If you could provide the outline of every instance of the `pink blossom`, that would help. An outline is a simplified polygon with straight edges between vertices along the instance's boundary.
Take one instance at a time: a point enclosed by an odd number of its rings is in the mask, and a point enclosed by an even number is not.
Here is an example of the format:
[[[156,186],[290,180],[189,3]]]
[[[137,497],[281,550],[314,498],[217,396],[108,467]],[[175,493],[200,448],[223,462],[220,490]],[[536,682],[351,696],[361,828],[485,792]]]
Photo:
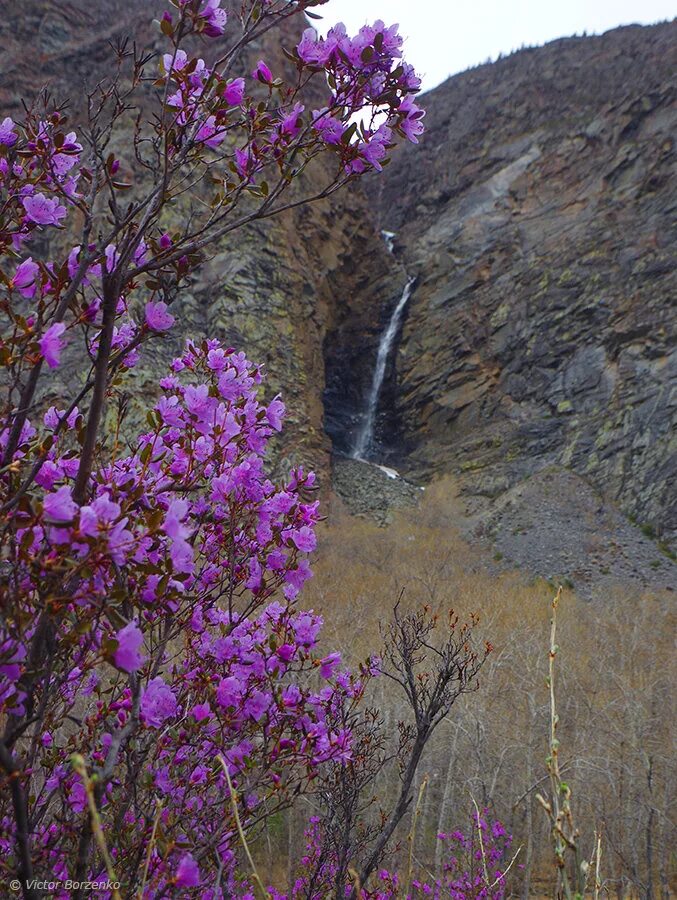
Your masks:
[[[259,60],[251,75],[254,79],[266,84],[271,84],[273,80],[272,72],[263,60]]]
[[[154,331],[161,332],[171,328],[175,321],[175,317],[170,314],[166,303],[162,301],[156,302],[147,302],[145,309],[145,319],[149,328]]]
[[[166,720],[178,715],[178,703],[172,690],[165,682],[162,677],[158,676],[149,682],[142,695],[140,704],[141,718],[144,724],[150,727],[159,728]]]
[[[245,90],[245,83],[244,78],[237,78],[228,84],[224,91],[223,96],[227,104],[231,106],[238,106],[243,102]]]
[[[136,622],[130,622],[117,633],[116,638],[118,645],[113,657],[115,666],[120,669],[127,672],[133,672],[137,670],[142,666],[145,659],[141,652],[141,648],[143,643],[143,635]]]
[[[60,357],[62,346],[61,335],[65,332],[66,328],[65,323],[59,322],[51,325],[45,332],[38,342],[41,353],[50,368],[56,368],[60,363]]]
[[[53,493],[47,494],[44,499],[43,504],[44,513],[47,518],[54,521],[63,522],[71,521],[77,513],[78,507],[72,498],[72,489],[68,486],[63,486]]]
[[[25,197],[22,202],[25,210],[27,220],[31,221],[39,225],[53,225],[58,226],[61,220],[67,215],[67,211],[65,207],[61,206],[57,198],[47,198],[42,192],[34,195]]]
[[[40,269],[37,263],[33,262],[32,257],[29,257],[17,267],[14,278],[12,280],[12,286],[17,289],[22,296],[29,299],[34,296],[37,288],[37,280],[39,275]]]

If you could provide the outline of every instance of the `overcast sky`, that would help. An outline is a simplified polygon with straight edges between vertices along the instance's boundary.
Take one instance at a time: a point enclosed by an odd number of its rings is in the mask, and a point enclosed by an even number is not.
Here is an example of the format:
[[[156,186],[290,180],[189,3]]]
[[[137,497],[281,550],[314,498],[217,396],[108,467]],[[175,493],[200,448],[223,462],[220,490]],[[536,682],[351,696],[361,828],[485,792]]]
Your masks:
[[[332,0],[315,11],[323,15],[324,21],[316,23],[320,31],[340,20],[353,32],[366,23],[381,17],[388,24],[399,22],[401,32],[406,39],[405,56],[423,76],[425,89],[432,88],[450,75],[521,47],[539,45],[559,37],[587,33],[600,33],[622,24],[640,23],[645,24],[673,18],[677,15],[677,0]]]

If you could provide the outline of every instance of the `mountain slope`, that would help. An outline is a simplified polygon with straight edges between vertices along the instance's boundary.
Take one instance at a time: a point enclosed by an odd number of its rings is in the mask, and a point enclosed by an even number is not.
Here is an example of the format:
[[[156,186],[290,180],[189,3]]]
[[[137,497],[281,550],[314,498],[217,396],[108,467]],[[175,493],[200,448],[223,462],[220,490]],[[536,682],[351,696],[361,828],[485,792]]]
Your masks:
[[[401,258],[418,280],[403,331],[392,387],[402,462],[416,476],[456,471],[471,498],[495,497],[547,466],[565,466],[587,478],[638,520],[669,536],[677,528],[675,442],[677,356],[674,345],[677,239],[675,149],[677,130],[677,22],[650,27],[623,27],[599,37],[560,40],[457,75],[424,97],[428,130],[420,148],[403,148],[374,192],[382,227],[397,232]]]

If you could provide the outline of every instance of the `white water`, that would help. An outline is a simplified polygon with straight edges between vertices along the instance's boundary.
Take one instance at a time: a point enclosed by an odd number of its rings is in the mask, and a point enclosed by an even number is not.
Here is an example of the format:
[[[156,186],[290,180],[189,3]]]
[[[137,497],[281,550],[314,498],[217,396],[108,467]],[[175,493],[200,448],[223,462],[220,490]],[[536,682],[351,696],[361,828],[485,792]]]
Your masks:
[[[388,251],[392,254],[394,253],[394,241],[396,236],[396,232],[390,232],[382,229],[381,234],[385,243]]]
[[[411,279],[406,285],[400,299],[393,312],[379,345],[376,363],[366,409],[366,413],[355,443],[352,455],[354,459],[363,459],[372,445],[380,395],[387,365],[393,343],[398,331],[403,312],[411,295],[415,279]]]

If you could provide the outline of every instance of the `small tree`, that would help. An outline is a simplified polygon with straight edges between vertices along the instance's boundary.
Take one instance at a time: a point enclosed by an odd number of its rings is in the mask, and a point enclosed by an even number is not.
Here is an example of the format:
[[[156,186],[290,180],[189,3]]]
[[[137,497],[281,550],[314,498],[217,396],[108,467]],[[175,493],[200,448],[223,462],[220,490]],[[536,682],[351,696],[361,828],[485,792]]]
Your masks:
[[[361,698],[367,673],[337,672],[338,654],[318,658],[314,649],[322,620],[297,608],[294,601],[310,571],[305,555],[314,549],[318,505],[309,498],[314,476],[299,469],[278,485],[267,477],[263,463],[270,435],[281,428],[284,404],[259,402],[260,369],[216,340],[187,344],[158,386],[162,396],[147,413],[147,431],[124,441],[124,405],[113,400],[148,342],[162,337],[181,318],[180,289],[214,242],[254,221],[331,194],[366,171],[381,170],[398,135],[417,141],[423,113],[411,99],[420,82],[401,56],[401,37],[380,22],[351,38],[339,25],[322,40],[309,28],[289,55],[288,80],[260,61],[247,79],[237,72],[243,50],[282,21],[321,5],[324,0],[244,0],[229,43],[220,0],[174,0],[159,24],[168,51],[160,58],[119,47],[115,72],[87,95],[86,121],[78,134],[68,130],[66,113],[43,94],[19,124],[6,117],[0,128],[0,225],[3,393],[0,432],[1,609],[0,664],[1,869],[7,877],[18,876],[25,897],[36,897],[35,877],[111,883],[102,893],[156,896],[183,896],[200,885],[203,898],[231,895],[238,889],[236,823],[228,802],[230,778],[236,786],[241,826],[250,834],[274,811],[286,805],[322,767],[351,753],[350,711]],[[84,378],[56,408],[40,409],[41,383],[61,362],[66,346]],[[70,252],[52,260],[26,254],[32,240],[64,227],[69,219],[79,227]],[[332,178],[310,194],[289,198],[289,187],[321,153],[335,159]],[[165,228],[167,205],[200,191],[179,231]],[[327,94],[326,106],[308,113],[302,92],[310,79],[319,79]],[[109,148],[130,119],[136,120],[128,159],[118,159]],[[216,58],[209,63],[188,50],[200,36],[216,40]],[[155,112],[144,112],[149,84],[155,89]],[[318,669],[325,687],[315,689],[305,675]],[[85,887],[62,887],[62,896],[82,896]]]

